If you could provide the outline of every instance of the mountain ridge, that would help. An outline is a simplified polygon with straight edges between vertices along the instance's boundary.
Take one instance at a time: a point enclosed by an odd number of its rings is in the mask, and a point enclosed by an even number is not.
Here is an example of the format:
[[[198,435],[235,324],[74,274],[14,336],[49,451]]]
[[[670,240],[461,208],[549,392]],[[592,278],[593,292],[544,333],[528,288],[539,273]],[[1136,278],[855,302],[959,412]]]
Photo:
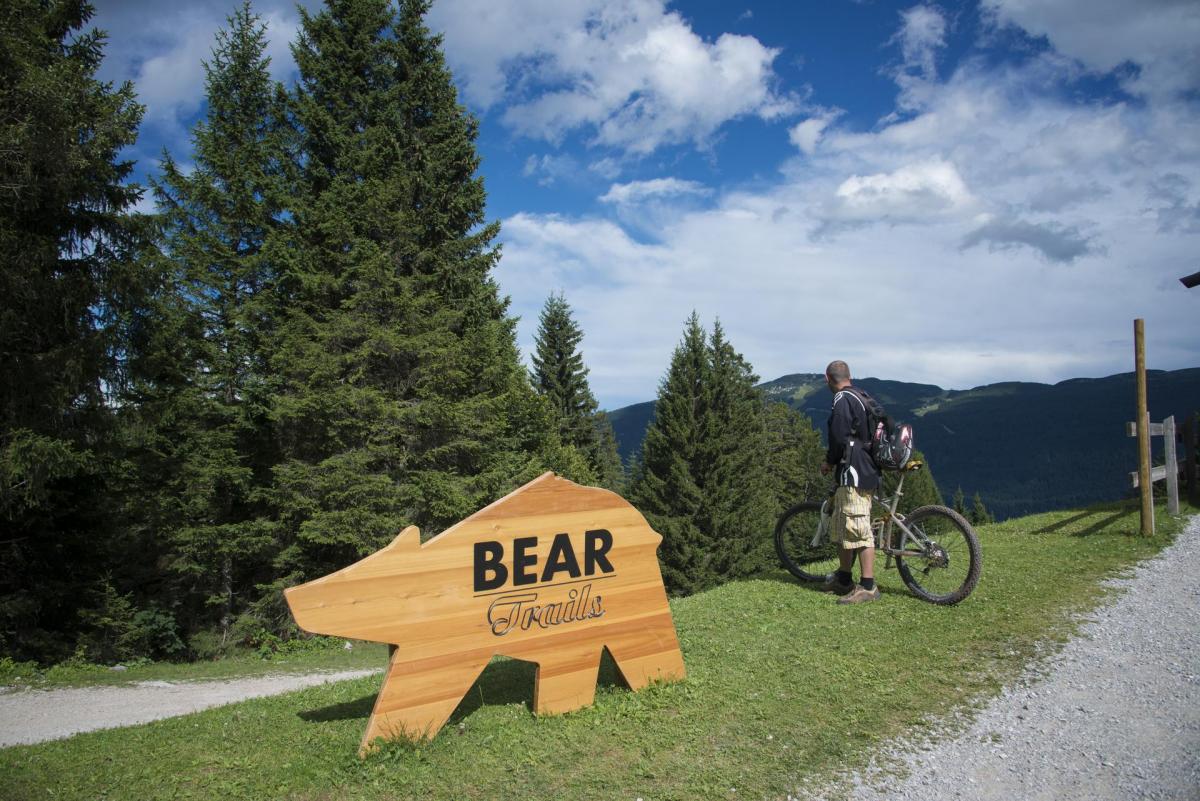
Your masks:
[[[990,510],[1002,518],[1114,499],[1128,494],[1128,473],[1137,467],[1134,440],[1126,436],[1125,423],[1135,418],[1135,375],[1131,372],[1097,378],[1079,377],[1052,383],[1009,381],[950,391],[934,385],[868,377],[853,382],[881,402],[893,417],[913,424],[918,447],[924,452],[941,489],[948,496],[960,486],[969,498],[978,491]],[[1147,370],[1150,419],[1157,422],[1172,414],[1179,423],[1200,409],[1200,367],[1177,370]],[[791,373],[758,385],[767,401],[780,401],[805,414],[823,437],[831,399],[821,373]],[[654,412],[654,400],[609,411],[621,455],[627,461],[637,452]],[[1161,437],[1154,448],[1161,452]]]

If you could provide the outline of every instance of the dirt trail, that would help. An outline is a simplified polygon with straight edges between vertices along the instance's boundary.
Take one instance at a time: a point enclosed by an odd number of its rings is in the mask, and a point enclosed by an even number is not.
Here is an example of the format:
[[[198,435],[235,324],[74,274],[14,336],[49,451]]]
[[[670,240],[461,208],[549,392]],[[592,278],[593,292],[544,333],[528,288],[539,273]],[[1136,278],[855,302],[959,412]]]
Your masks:
[[[178,682],[148,681],[126,686],[19,691],[0,694],[0,747],[34,743],[67,737],[81,732],[139,724],[257,697],[278,694],[316,685],[367,676],[383,670],[359,670],[292,675],[272,675],[240,679]]]
[[[1120,589],[1111,602],[1088,615],[1089,623],[1048,663],[1037,666],[972,717],[963,714],[950,726],[960,733],[918,745],[898,743],[866,771],[848,774],[831,785],[798,793],[798,798],[867,801],[928,801],[963,798],[979,801],[1124,801],[1128,799],[1200,800],[1200,585],[1195,576],[1195,558],[1200,545],[1200,516],[1194,516],[1174,544],[1111,584]]]

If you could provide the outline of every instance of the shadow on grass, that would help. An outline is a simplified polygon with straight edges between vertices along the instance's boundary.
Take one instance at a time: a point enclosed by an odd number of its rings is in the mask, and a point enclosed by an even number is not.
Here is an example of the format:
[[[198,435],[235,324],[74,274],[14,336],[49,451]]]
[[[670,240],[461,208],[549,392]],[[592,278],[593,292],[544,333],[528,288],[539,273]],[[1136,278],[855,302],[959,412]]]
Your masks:
[[[336,721],[365,718],[370,715],[374,705],[376,696],[372,694],[355,700],[308,711],[304,711],[297,713],[301,719],[311,723],[324,723]]]
[[[537,667],[535,663],[504,657],[494,657],[467,691],[446,724],[451,725],[464,719],[483,706],[502,706],[512,704],[522,704],[532,712],[534,686]],[[372,694],[352,701],[298,713],[300,718],[312,724],[354,719],[366,719],[372,712],[376,696]],[[625,686],[610,653],[605,649],[602,654],[597,681],[597,690]]]
[[[765,572],[746,580],[760,580],[776,582],[821,595],[828,595],[833,603],[837,597],[834,593],[823,590],[820,582],[812,582],[802,581],[785,571],[779,570]],[[912,596],[910,592],[905,587],[888,586],[877,582],[876,586],[880,589],[882,595]],[[884,569],[882,560],[876,560],[875,574],[877,579],[888,574],[894,574],[899,581],[899,576],[895,567]],[[857,565],[854,570],[855,575],[859,574]]]
[[[519,703],[524,705],[529,711],[533,712],[533,698],[537,667],[536,663],[504,657],[494,657],[465,695],[449,720],[449,725],[461,721],[483,706],[498,706]],[[602,653],[597,679],[597,690],[615,686],[625,687],[615,663],[605,648]]]
[[[1097,513],[1093,511],[1083,511],[1071,516],[1033,531],[1030,533],[1036,535],[1053,533],[1061,530],[1092,516]]]
[[[823,594],[820,582],[810,582],[801,580],[783,570],[769,570],[746,578],[736,579],[732,583],[738,583],[746,581],[769,581],[792,586],[798,589]]]
[[[1111,514],[1096,521],[1087,528],[1071,534],[1074,537],[1085,537],[1106,532],[1106,530],[1114,524],[1123,519],[1130,519],[1139,514],[1136,510],[1129,509],[1112,512]]]
[[[1103,533],[1115,524],[1124,519],[1128,520],[1138,513],[1138,509],[1131,506],[1108,506],[1086,510],[1031,532],[1031,534],[1038,535],[1057,533],[1063,533],[1073,537],[1086,537]],[[1068,531],[1072,526],[1081,526],[1078,530]]]

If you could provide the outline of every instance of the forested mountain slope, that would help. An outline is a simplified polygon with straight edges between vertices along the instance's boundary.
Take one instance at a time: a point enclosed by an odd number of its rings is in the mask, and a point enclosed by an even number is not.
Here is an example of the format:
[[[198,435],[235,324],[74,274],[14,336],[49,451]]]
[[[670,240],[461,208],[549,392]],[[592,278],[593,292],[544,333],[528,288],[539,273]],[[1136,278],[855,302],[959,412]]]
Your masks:
[[[894,417],[913,423],[918,446],[927,456],[946,494],[961,486],[968,499],[978,491],[991,511],[1001,518],[1122,497],[1127,491],[1127,473],[1136,468],[1134,440],[1125,435],[1125,423],[1134,419],[1135,389],[1133,372],[1103,378],[1066,380],[1056,384],[1010,382],[987,385],[967,390],[945,390],[937,386],[873,378],[856,379],[856,384],[877,398]],[[1150,419],[1159,421],[1172,413],[1179,422],[1200,409],[1200,368],[1147,372]],[[831,400],[821,374],[791,374],[759,385],[768,400],[782,401],[805,413],[823,434]],[[623,457],[628,458],[640,448],[642,434],[653,415],[654,403],[642,403],[609,412]],[[1161,441],[1155,452],[1161,461]]]

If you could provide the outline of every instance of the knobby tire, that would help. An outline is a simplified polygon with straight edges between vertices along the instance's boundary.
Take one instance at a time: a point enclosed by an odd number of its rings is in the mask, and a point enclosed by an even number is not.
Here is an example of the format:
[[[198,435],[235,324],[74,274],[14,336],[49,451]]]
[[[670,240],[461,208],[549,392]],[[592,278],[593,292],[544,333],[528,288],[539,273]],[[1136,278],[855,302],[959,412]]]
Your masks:
[[[901,578],[911,591],[920,598],[938,605],[953,605],[963,600],[973,591],[980,577],[982,556],[978,537],[969,523],[958,513],[947,507],[934,505],[917,508],[903,519],[909,529],[918,530],[938,545],[933,558],[896,556],[895,561]],[[892,536],[902,536],[898,530]]]
[[[791,507],[778,520],[774,534],[775,546],[781,563],[794,576],[802,581],[811,582],[824,581],[827,577],[830,557],[836,563],[836,548],[827,537],[817,550],[810,548],[811,539],[816,532],[820,517],[821,502],[804,502]]]

